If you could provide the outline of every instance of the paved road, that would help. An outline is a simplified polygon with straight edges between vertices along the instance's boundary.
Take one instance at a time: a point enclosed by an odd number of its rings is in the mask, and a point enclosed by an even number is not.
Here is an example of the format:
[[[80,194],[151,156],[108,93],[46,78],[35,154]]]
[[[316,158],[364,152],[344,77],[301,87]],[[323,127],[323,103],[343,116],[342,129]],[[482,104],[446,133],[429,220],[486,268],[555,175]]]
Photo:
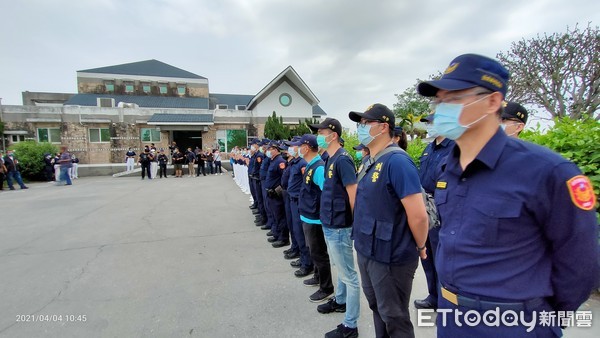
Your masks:
[[[101,177],[77,179],[72,187],[57,187],[48,183],[31,184],[28,191],[0,192],[0,337],[320,337],[341,322],[343,314],[320,315],[307,297],[316,289],[305,287],[293,274],[293,270],[282,256],[282,249],[273,249],[266,241],[265,233],[254,226],[248,207],[248,196],[241,193],[228,175],[195,178],[173,178],[143,181],[136,177],[111,178]],[[362,294],[359,327],[361,337],[374,337],[370,311]],[[419,267],[414,283],[413,298],[422,298],[426,293],[424,275]],[[417,328],[417,337],[435,337],[435,328]],[[597,330],[589,329],[571,336],[598,336]],[[598,301],[590,301],[589,305],[600,317]],[[31,319],[28,315],[44,322],[16,321]],[[412,310],[414,324],[417,312]]]

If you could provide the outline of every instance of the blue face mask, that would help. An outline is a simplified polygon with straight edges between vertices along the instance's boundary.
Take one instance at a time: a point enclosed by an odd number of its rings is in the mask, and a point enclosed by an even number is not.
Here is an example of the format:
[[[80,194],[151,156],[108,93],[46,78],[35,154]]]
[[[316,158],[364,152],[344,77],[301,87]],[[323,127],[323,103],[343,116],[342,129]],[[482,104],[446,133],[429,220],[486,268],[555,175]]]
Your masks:
[[[371,125],[359,125],[357,128],[357,133],[359,142],[364,145],[367,146],[374,138],[374,137],[370,135],[370,133]]]
[[[290,156],[295,157],[296,155],[296,153],[293,147],[289,147],[288,150],[289,157]]]
[[[317,143],[320,148],[324,149],[328,148],[329,143],[326,141],[327,137],[331,135],[332,134],[330,134],[326,136],[322,135],[318,135],[317,138]]]
[[[302,148],[299,147],[298,150],[298,154],[300,158],[304,158],[304,154],[302,152]]]
[[[270,150],[266,151],[266,156],[270,158],[272,154]]]
[[[473,104],[485,98],[485,97],[467,105],[447,103],[440,103],[437,105],[435,110],[433,126],[439,135],[443,136],[452,140],[456,140],[461,137],[464,132],[470,127],[488,116],[490,114],[485,114],[476,120],[464,126],[460,124],[459,120],[463,110],[467,106]]]
[[[436,129],[435,126],[431,125],[427,125],[426,127],[427,135],[428,133],[429,137],[436,138],[438,135],[439,137],[439,133]]]
[[[355,158],[360,161],[361,159],[362,161],[363,155],[362,151],[357,151],[355,154]]]

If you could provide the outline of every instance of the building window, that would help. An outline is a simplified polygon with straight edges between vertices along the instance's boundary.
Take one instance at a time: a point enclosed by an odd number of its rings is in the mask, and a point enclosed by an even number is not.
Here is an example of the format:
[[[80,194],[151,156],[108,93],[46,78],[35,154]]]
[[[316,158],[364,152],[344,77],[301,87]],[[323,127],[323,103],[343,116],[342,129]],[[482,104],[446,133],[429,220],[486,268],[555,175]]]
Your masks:
[[[286,93],[284,93],[279,96],[279,102],[282,106],[287,107],[291,105],[292,101],[292,99],[290,95]]]
[[[60,135],[61,133],[59,128],[38,128],[37,130],[38,138],[38,142],[42,142],[59,143],[61,142],[61,137]]]
[[[144,142],[160,142],[161,137],[160,136],[160,131],[159,131],[154,128],[141,128],[141,141]]]
[[[11,135],[11,143],[15,143],[24,142],[25,139],[25,135]]]
[[[108,92],[114,92],[114,82],[112,81],[108,81],[106,82],[105,83],[105,90]]]
[[[89,141],[92,143],[103,143],[110,142],[110,132],[108,128],[90,128],[89,131]]]
[[[165,84],[159,84],[159,90],[160,94],[167,94],[167,85]]]
[[[125,92],[128,93],[133,93],[134,91],[134,87],[133,83],[126,83],[125,86]]]
[[[236,110],[246,110],[246,105],[236,105]]]
[[[185,85],[178,85],[177,89],[178,93],[178,95],[182,96],[186,94],[186,89]]]
[[[216,110],[217,109],[228,109],[228,105],[224,104],[217,104]]]
[[[145,82],[142,86],[142,89],[144,93],[149,93],[151,92],[151,88],[150,84],[146,83]]]

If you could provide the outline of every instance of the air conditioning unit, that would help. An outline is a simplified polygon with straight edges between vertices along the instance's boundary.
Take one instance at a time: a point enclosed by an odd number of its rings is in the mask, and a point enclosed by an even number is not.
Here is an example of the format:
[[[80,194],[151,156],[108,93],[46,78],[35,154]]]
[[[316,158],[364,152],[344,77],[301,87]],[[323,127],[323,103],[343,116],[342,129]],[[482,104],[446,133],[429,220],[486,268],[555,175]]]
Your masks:
[[[113,98],[97,98],[97,106],[100,107],[115,107],[115,99]]]

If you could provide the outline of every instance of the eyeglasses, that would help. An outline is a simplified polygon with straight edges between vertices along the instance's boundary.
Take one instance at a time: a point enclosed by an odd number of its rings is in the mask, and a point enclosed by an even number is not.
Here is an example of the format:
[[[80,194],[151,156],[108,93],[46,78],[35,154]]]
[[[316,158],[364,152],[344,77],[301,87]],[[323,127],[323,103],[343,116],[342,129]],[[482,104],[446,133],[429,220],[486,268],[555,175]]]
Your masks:
[[[488,91],[480,91],[482,92],[469,93],[461,95],[457,95],[443,98],[436,98],[431,100],[430,102],[430,106],[433,110],[438,104],[443,103],[455,103],[465,98],[474,96],[487,95],[492,94],[492,92]]]
[[[377,120],[362,120],[359,122],[357,122],[357,128],[363,128],[367,126],[367,125],[372,123],[376,123],[380,124],[384,122],[382,122]]]

